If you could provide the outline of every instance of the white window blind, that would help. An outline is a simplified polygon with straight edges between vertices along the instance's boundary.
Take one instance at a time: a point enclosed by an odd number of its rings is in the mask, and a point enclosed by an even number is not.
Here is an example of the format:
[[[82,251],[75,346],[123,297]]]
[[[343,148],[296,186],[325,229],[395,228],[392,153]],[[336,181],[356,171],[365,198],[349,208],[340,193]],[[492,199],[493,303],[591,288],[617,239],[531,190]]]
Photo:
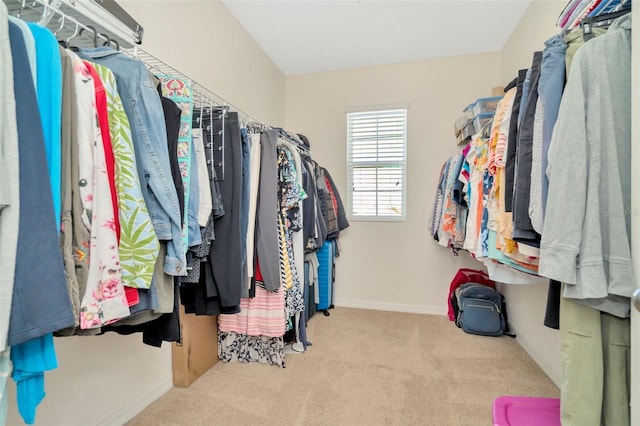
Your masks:
[[[406,108],[389,110],[347,113],[348,155],[349,205],[352,218],[366,220],[403,220],[405,216],[406,116]]]

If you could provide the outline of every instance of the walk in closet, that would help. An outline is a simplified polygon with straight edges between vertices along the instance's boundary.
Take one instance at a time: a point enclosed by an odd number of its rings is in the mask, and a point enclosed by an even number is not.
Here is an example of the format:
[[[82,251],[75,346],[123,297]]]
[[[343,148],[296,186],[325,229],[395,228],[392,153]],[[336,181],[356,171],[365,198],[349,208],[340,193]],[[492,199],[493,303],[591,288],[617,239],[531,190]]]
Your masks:
[[[420,368],[421,355],[403,357],[401,335],[423,340],[463,333],[457,328],[423,331],[417,323],[423,315],[446,316],[449,283],[460,268],[485,269],[482,227],[433,225],[434,197],[446,159],[469,158],[457,143],[453,125],[470,101],[498,96],[497,111],[504,115],[509,83],[545,49],[545,42],[560,32],[558,16],[582,0],[502,2],[515,18],[485,27],[479,23],[452,50],[405,58],[392,30],[377,48],[360,44],[357,53],[347,54],[348,22],[367,2],[307,2],[299,13],[309,22],[275,20],[285,2],[89,0],[3,0],[0,5],[0,79],[2,86],[0,108],[0,266],[6,273],[0,280],[0,338],[8,340],[0,345],[0,421],[9,425],[124,424],[175,387],[188,387],[214,365],[244,365],[243,374],[286,374],[297,367],[295,356],[314,360],[314,348],[331,345],[330,339],[315,341],[306,325],[321,322],[343,339],[347,329],[334,320],[339,309],[372,310],[414,315],[401,331],[384,335],[400,369],[390,370],[363,344],[349,348],[350,354],[362,354],[363,369],[354,363],[349,371],[401,377],[389,398],[412,401],[408,384],[424,379],[412,369],[439,372],[438,362]],[[507,302],[509,322],[518,344],[561,392],[564,374],[560,331],[544,326],[550,279],[539,277],[536,255],[510,261],[521,273],[493,275]],[[355,183],[350,114],[382,112],[405,118],[402,134],[403,152],[375,172],[375,185],[356,193],[374,165],[368,156]],[[335,28],[327,23],[323,39],[335,37],[333,56],[344,59],[339,67],[314,68],[317,44],[280,57],[268,44],[270,36],[302,41],[314,20],[335,18]],[[376,2],[391,25],[412,7],[427,17],[425,26],[457,25],[452,2]],[[638,129],[637,37],[633,36],[631,103],[632,144],[622,157],[630,166],[631,192],[639,180],[636,168]],[[357,196],[376,205],[389,202],[395,214],[381,220],[364,220],[350,210]],[[630,270],[638,269],[636,198],[630,197]],[[320,302],[318,265],[329,261],[330,297]],[[637,419],[638,380],[630,380],[631,424]],[[485,160],[479,139],[491,140],[492,121],[484,136],[471,139],[477,163]],[[291,395],[302,404],[312,397],[303,384],[291,383]],[[395,44],[393,59],[357,63]],[[321,363],[311,375],[333,380],[331,368]],[[422,42],[415,33],[410,44],[447,46],[444,39]],[[464,14],[479,15],[480,2],[467,1]],[[639,349],[630,352],[633,377],[637,378]],[[637,312],[631,307],[631,336],[638,336]],[[637,286],[631,273],[626,277],[625,299]],[[482,224],[482,203],[477,206],[472,225]],[[325,16],[324,3],[343,9]],[[404,197],[399,207],[391,204],[400,190]],[[555,188],[556,199],[572,192]],[[227,406],[240,407],[245,401],[226,402]],[[472,182],[482,190],[484,182],[476,177]],[[423,343],[437,352],[437,341]],[[483,49],[477,40],[494,40]],[[267,383],[255,392],[273,391]],[[335,382],[336,396],[345,389]]]

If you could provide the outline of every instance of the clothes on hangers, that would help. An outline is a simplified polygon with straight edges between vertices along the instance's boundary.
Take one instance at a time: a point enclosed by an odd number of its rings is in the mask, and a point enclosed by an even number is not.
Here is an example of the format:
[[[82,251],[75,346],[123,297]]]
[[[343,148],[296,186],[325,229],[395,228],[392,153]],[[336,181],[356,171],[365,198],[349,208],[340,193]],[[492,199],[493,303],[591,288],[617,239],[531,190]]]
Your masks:
[[[601,424],[608,425],[629,424],[629,318],[634,279],[631,263],[630,243],[631,99],[631,16],[625,15],[616,19],[608,29],[593,28],[597,38],[585,40],[579,27],[565,37],[558,35],[547,40],[542,56],[537,54],[529,72],[520,71],[516,86],[508,90],[495,111],[492,133],[488,141],[480,135],[473,136],[467,152],[454,155],[443,166],[437,188],[430,233],[442,245],[458,250],[465,249],[486,265],[492,279],[509,284],[531,283],[530,275],[551,278],[544,325],[561,330],[564,380],[561,387],[561,418],[563,425]],[[518,190],[522,187],[531,193],[527,211],[533,227],[541,232],[540,251],[533,250],[518,240],[522,230],[518,219],[527,203],[519,206]],[[462,247],[456,226],[465,216],[458,209],[469,209]],[[533,137],[530,154],[523,155],[522,141]],[[516,178],[513,193],[509,184],[509,162]],[[533,128],[527,122],[532,114],[533,107]],[[461,187],[464,197],[454,195]],[[581,16],[586,11],[572,11]]]
[[[252,282],[255,275],[254,270],[256,266],[254,265],[255,251],[255,236],[257,213],[258,198],[260,181],[261,159],[261,138],[259,133],[251,132],[249,135],[250,151],[249,158],[249,194],[248,217],[246,239],[246,268],[247,275],[246,288],[250,290],[252,286]]]
[[[186,261],[182,242],[182,224],[177,194],[170,178],[170,172],[167,167],[169,160],[162,106],[149,72],[142,62],[133,59],[109,47],[99,47],[94,49],[80,49],[80,55],[86,59],[107,66],[115,75],[125,111],[129,117],[136,117],[137,125],[132,127],[132,139],[135,147],[138,172],[141,182],[147,183],[142,188],[145,201],[150,213],[158,239],[162,241],[172,241],[168,246],[168,253],[165,263],[165,273],[180,276],[186,274]],[[150,154],[142,156],[142,151]]]
[[[47,161],[43,131],[38,110],[37,97],[32,79],[21,30],[15,24],[9,23],[10,52],[12,57],[14,90],[3,95],[15,99],[18,136],[19,186],[21,212],[18,225],[18,239],[16,252],[22,254],[16,258],[8,338],[8,345],[12,346],[11,359],[13,367],[12,378],[17,382],[19,411],[26,423],[32,424],[35,419],[35,409],[44,396],[44,371],[56,368],[56,358],[51,343],[51,332],[73,325],[74,321],[70,302],[66,294],[66,284],[61,254],[59,250],[53,201],[48,170],[39,166]]]
[[[0,164],[0,212],[2,216],[0,223],[0,233],[3,237],[0,246],[0,269],[4,272],[0,276],[0,353],[6,350],[13,291],[18,235],[20,194],[19,189],[19,162],[18,158],[19,146],[17,123],[15,119],[16,115],[16,101],[15,96],[11,96],[14,90],[13,64],[9,34],[9,23],[7,19],[7,10],[5,4],[0,4],[0,73],[3,77],[0,87],[0,97],[4,100],[0,108]],[[0,391],[4,388],[0,382]]]
[[[271,196],[275,191],[277,195],[277,134],[275,130],[267,130],[261,134],[261,144],[262,150],[260,174],[260,186],[258,198],[258,210],[256,226],[256,242],[257,256],[261,265],[261,269],[264,280],[265,288],[270,291],[274,291],[280,286],[279,261],[278,252],[273,248],[278,246],[278,222],[277,215],[278,209],[277,198]]]
[[[180,339],[179,304],[181,299],[186,312],[221,316],[221,359],[242,359],[236,340],[245,342],[244,350],[257,344],[270,349],[270,363],[284,366],[285,331],[290,330],[300,347],[307,347],[305,294],[312,292],[303,273],[305,257],[348,226],[340,195],[327,170],[311,159],[308,138],[257,123],[242,129],[240,115],[226,107],[196,103],[190,80],[151,68],[138,59],[108,47],[71,50],[58,45],[48,29],[32,24],[17,24],[0,17],[10,28],[10,37],[0,38],[0,68],[20,73],[19,78],[2,80],[11,84],[10,90],[0,90],[3,108],[0,112],[4,133],[0,175],[0,229],[10,226],[17,230],[16,244],[2,244],[3,260],[11,260],[2,288],[4,304],[11,302],[6,329],[11,352],[21,414],[27,422],[34,422],[36,407],[44,396],[44,371],[57,367],[52,336],[142,333],[144,343],[155,346]],[[266,303],[271,319],[263,324],[251,317]],[[0,378],[4,380],[9,349],[1,352]],[[224,332],[224,317],[236,324],[236,331]],[[31,212],[12,222],[22,204]],[[48,276],[47,288],[32,288],[45,284],[33,276]],[[25,45],[24,28],[36,36]],[[13,169],[3,166],[14,157],[13,176],[4,176]],[[43,57],[56,69],[48,76]],[[14,257],[20,249],[31,255]],[[243,321],[252,324],[249,336]],[[43,314],[40,307],[54,305]],[[35,53],[34,70],[29,58]],[[50,168],[34,167],[49,162]],[[0,381],[0,397],[5,385]],[[16,113],[8,112],[15,103]]]
[[[0,166],[0,233],[3,237],[0,246],[0,269],[4,272],[0,277],[0,424],[4,424],[7,416],[7,408],[6,387],[10,374],[10,348],[7,341],[12,303],[20,214],[19,205],[20,201],[19,184],[19,143],[16,116],[16,103],[15,96],[10,96],[14,91],[14,72],[9,33],[9,22],[7,18],[7,9],[4,4],[0,4],[0,73],[3,77],[0,86],[0,97],[3,101],[0,107]]]
[[[249,134],[246,128],[242,127],[241,129],[242,155],[242,193],[240,217],[241,248],[243,273],[243,282],[246,282],[249,277],[247,255],[249,218],[250,198],[251,194],[250,189],[251,180],[250,176],[251,158],[251,151],[249,138]],[[242,290],[241,297],[249,297],[249,286],[241,286]]]
[[[80,130],[86,132],[83,136],[79,136],[80,191],[83,201],[86,223],[91,232],[91,238],[87,243],[90,260],[86,288],[81,302],[80,319],[80,328],[85,329],[94,328],[130,315],[122,280],[119,254],[117,228],[112,201],[113,178],[113,151],[108,134],[108,127],[103,131],[95,117],[106,113],[106,99],[103,86],[99,78],[94,79],[88,66],[77,56],[74,61],[74,68],[76,75],[76,91],[78,102],[78,111],[84,111],[88,113],[80,122],[86,125]],[[92,185],[83,185],[83,181],[92,181]]]
[[[538,87],[542,57],[542,52],[535,52],[531,68],[529,87],[529,92],[526,97],[526,102],[521,107],[521,118],[518,125],[517,156],[516,160],[517,168],[513,192],[514,196],[512,207],[514,228],[512,236],[514,240],[535,247],[539,246],[539,236],[532,227],[529,212],[531,177],[532,153],[534,120],[538,96]]]
[[[158,83],[158,89],[164,114],[170,164],[170,169],[173,182],[177,194],[181,217],[181,224],[184,220],[185,208],[185,189],[182,178],[178,158],[178,141],[180,130],[181,117],[182,111],[174,101],[162,95],[162,86]]]
[[[551,143],[548,173],[550,185],[543,237],[541,271],[544,275],[567,284],[564,295],[620,317],[629,317],[629,299],[633,288],[628,230],[630,226],[630,178],[619,173],[630,173],[630,44],[631,22],[629,16],[624,16],[605,34],[585,44],[576,57],[580,62],[572,68]],[[566,187],[572,187],[572,197],[566,198]],[[572,158],[571,167],[565,167],[567,155]],[[605,264],[608,259],[614,263]]]
[[[539,104],[536,108],[535,119],[540,127],[534,128],[531,181],[531,197],[529,205],[529,213],[533,227],[538,234],[542,234],[544,225],[544,218],[548,189],[548,179],[546,173],[548,163],[547,158],[553,130],[557,118],[565,81],[565,58],[567,46],[560,35],[556,35],[545,41],[538,88]]]
[[[61,166],[60,151],[61,147],[60,134],[60,119],[62,99],[61,87],[62,87],[61,65],[59,51],[56,38],[49,30],[34,23],[27,23],[35,41],[37,78],[36,89],[38,103],[44,134],[45,145],[47,156],[47,165],[50,172],[50,182],[53,199],[56,224],[60,226],[60,186]]]
[[[189,82],[184,80],[165,75],[155,75],[160,81],[162,90],[162,94],[174,102],[181,112],[180,117],[177,145],[177,160],[184,193],[182,197],[184,204],[181,211],[182,223],[182,240],[184,245],[183,250],[185,253],[191,245],[196,245],[200,244],[200,238],[195,238],[196,231],[199,231],[199,226],[189,226],[195,220],[191,217],[195,214],[189,208],[190,195],[191,189],[191,164],[192,152],[191,148],[192,138],[192,126],[193,95]],[[193,238],[188,238],[190,233]]]

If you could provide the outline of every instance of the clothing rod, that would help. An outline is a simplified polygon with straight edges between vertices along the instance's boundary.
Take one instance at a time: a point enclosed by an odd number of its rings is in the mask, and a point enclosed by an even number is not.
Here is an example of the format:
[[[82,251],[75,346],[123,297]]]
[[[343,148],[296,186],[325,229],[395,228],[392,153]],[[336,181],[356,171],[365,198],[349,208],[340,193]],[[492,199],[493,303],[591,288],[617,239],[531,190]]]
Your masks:
[[[130,56],[140,60],[148,66],[152,72],[156,72],[184,80],[189,82],[193,93],[194,106],[202,106],[227,107],[229,111],[238,113],[240,120],[245,124],[256,123],[265,128],[270,127],[263,124],[252,115],[245,112],[205,87],[161,60],[152,55],[139,46],[135,46],[131,49],[126,49],[122,51]]]
[[[73,36],[71,44],[80,47],[93,47],[93,30],[89,27],[95,27],[100,39],[107,41],[107,37],[118,42],[122,52],[142,61],[151,71],[188,81],[193,91],[194,106],[206,106],[225,107],[232,111],[237,112],[241,121],[246,124],[257,124],[265,129],[270,127],[261,122],[254,116],[245,112],[205,87],[161,60],[155,57],[136,44],[140,42],[136,37],[134,32],[105,11],[101,11],[112,19],[101,15],[93,14],[92,10],[101,10],[102,8],[90,0],[2,0],[7,6],[10,15],[17,16],[26,21],[37,22],[55,32],[58,39],[65,40]],[[81,36],[78,29],[83,29]]]
[[[116,40],[119,45],[124,48],[129,48],[142,42],[141,37],[142,32],[138,33],[129,28],[101,7],[91,0],[2,0],[7,6],[9,14],[31,22],[36,22],[56,32],[57,37],[64,40],[75,33],[76,25],[83,27],[89,32],[89,26],[96,28],[97,33],[108,35],[112,40]],[[84,45],[88,46],[86,36]],[[100,37],[106,41],[107,37]]]

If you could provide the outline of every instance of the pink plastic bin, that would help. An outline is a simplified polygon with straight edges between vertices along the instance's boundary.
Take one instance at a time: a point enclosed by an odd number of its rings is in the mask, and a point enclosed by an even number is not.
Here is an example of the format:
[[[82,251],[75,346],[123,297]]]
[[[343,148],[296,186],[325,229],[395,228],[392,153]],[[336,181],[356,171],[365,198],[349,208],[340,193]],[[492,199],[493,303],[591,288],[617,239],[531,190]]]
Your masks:
[[[502,396],[495,399],[493,403],[493,420],[494,426],[560,426],[560,400],[552,398],[522,397],[516,396]]]

